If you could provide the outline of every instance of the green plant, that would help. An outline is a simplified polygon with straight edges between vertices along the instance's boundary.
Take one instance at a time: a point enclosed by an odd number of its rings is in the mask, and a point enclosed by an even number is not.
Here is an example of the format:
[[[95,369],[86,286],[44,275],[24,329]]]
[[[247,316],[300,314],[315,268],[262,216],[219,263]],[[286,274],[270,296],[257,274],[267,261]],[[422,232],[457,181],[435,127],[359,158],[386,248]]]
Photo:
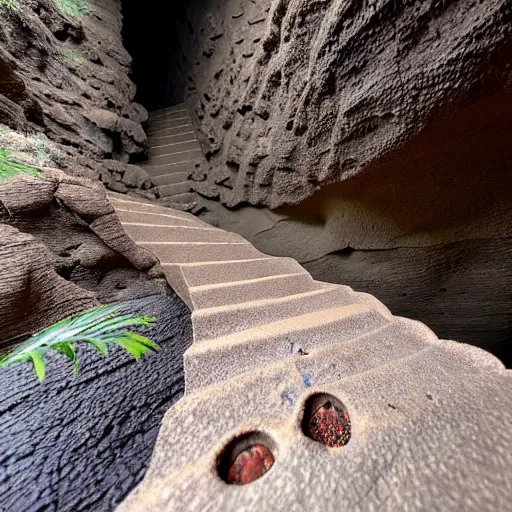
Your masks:
[[[92,13],[92,8],[89,3],[85,0],[56,0],[58,8],[64,13],[73,16],[80,16],[88,15]]]
[[[77,353],[77,343],[82,342],[89,343],[104,355],[108,357],[108,345],[119,345],[138,359],[150,352],[159,350],[158,345],[146,337],[128,330],[131,327],[142,326],[146,327],[155,322],[154,317],[135,317],[131,314],[118,316],[120,305],[112,305],[100,307],[83,314],[65,319],[35,335],[19,346],[12,352],[0,359],[0,368],[9,366],[13,364],[27,362],[31,360],[40,382],[45,378],[46,366],[43,357],[50,349],[56,350],[73,361],[76,374],[79,368],[79,361]]]
[[[80,67],[81,66],[85,63],[86,59],[80,52],[74,50],[68,49],[66,49],[62,51],[63,55],[68,62],[70,64],[76,67]]]
[[[0,6],[6,6],[6,7],[11,9],[16,10],[19,8],[18,0],[0,0]]]
[[[16,176],[27,174],[40,179],[44,173],[33,167],[19,162],[10,155],[9,151],[0,148],[0,183],[8,180]]]

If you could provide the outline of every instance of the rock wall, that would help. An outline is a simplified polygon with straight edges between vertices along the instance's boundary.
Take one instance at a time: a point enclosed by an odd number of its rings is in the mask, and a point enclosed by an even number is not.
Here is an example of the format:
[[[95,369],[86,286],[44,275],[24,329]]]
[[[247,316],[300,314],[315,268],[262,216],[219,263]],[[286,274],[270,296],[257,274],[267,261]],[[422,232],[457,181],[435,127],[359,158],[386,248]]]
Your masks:
[[[45,169],[43,177],[21,176],[0,184],[0,321],[2,328],[0,335],[0,353],[5,351],[18,340],[24,339],[57,321],[100,304],[156,294],[169,289],[166,283],[161,277],[157,259],[150,253],[136,246],[125,233],[101,185],[83,178],[69,176],[55,169]]]
[[[381,297],[394,313],[424,320],[442,337],[456,339],[489,348],[510,366],[512,361],[506,356],[512,318],[510,311],[512,211],[512,146],[511,33],[512,5],[506,1],[447,0],[442,2],[384,1],[372,4],[332,0],[313,2],[286,0],[239,2],[210,0],[191,3],[181,36],[182,62],[187,98],[209,164],[191,174],[197,191],[209,200],[205,221],[242,234],[265,253],[296,258],[318,279],[345,284]]]
[[[413,1],[382,1],[371,4],[341,0],[308,1],[298,0],[263,0],[247,2],[211,0],[189,4],[188,26],[183,27],[184,56],[187,60],[188,104],[193,108],[205,150],[210,159],[207,182],[198,188],[210,193],[215,187],[224,205],[233,206],[246,202],[275,208],[287,204],[297,204],[326,184],[349,179],[417,136],[433,120],[449,121],[452,114],[464,106],[506,88],[510,83],[512,8],[507,0],[492,0],[484,4],[477,0]]]
[[[122,45],[121,34],[122,18],[119,0],[9,0],[0,3],[0,124],[12,129],[41,137],[42,151],[46,150],[49,139],[60,152],[60,167],[77,175],[101,179],[109,187],[120,192],[127,192],[130,188],[148,197],[155,198],[152,182],[143,170],[126,165],[143,158],[147,150],[147,138],[141,124],[147,120],[147,110],[133,102],[136,88],[129,78],[131,58]]]

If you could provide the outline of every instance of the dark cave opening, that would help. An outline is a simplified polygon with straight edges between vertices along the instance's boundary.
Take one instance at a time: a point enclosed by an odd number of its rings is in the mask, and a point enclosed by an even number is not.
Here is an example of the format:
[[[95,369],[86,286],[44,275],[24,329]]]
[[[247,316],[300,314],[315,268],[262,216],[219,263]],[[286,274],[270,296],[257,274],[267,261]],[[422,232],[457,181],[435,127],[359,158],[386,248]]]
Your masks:
[[[181,1],[173,2],[172,9],[166,2],[150,2],[150,6],[144,5],[138,0],[122,0],[123,24],[123,44],[133,59],[131,78],[137,87],[135,101],[141,104],[150,111],[161,109],[183,102],[184,98],[184,87],[181,77],[181,70],[183,63],[181,28],[186,26],[186,2]]]

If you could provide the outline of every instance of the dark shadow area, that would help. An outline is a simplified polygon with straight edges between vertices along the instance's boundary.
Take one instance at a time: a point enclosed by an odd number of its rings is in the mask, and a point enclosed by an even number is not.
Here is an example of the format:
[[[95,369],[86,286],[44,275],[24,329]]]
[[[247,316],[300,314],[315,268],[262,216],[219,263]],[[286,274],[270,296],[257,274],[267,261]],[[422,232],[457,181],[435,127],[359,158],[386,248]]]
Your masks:
[[[183,353],[192,342],[192,329],[189,310],[175,293],[166,295],[157,295],[124,303],[123,312],[157,317],[156,325],[143,333],[160,345],[161,351],[136,362],[128,353],[116,348],[112,350],[108,360],[90,348],[80,350],[81,369],[77,376],[73,375],[73,364],[63,356],[51,352],[47,357],[47,375],[43,384],[39,383],[31,364],[14,365],[0,373],[0,511],[82,511],[111,512],[142,479],[146,473],[164,414],[184,393]]]
[[[140,103],[150,111],[165,108],[184,101],[184,85],[181,79],[182,55],[181,46],[182,42],[181,31],[186,26],[185,11],[187,2],[180,0],[171,3],[154,1],[145,3],[137,0],[122,0],[123,20],[123,44],[133,59],[131,78],[137,86],[136,102]]]

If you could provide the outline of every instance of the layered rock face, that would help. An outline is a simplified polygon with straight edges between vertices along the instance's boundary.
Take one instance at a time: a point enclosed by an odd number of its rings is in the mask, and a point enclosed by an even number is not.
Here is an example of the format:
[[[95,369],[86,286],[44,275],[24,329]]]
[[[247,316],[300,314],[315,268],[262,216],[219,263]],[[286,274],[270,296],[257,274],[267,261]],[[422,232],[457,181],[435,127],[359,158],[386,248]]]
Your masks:
[[[324,184],[349,179],[411,139],[434,119],[446,119],[463,106],[506,87],[509,80],[511,57],[510,33],[511,7],[506,0],[480,1],[401,2],[383,1],[370,5],[342,0],[313,2],[284,0],[245,3],[216,1],[193,3],[189,9],[189,24],[183,27],[184,50],[188,61],[189,105],[195,109],[198,129],[203,133],[205,148],[212,158],[207,181],[220,186],[221,200],[230,207],[246,202],[272,207],[299,203]]]
[[[441,336],[485,346],[505,360],[510,333],[511,235],[512,92],[510,86],[512,7],[508,1],[380,2],[371,5],[335,0],[312,2],[285,0],[240,2],[211,0],[191,2],[179,36],[182,61],[172,60],[169,71],[183,87],[208,164],[192,174],[197,192],[211,199],[205,219],[214,224],[241,233],[266,254],[296,257],[317,278],[367,291],[386,301],[393,312],[424,320]],[[237,209],[228,211],[219,204]]]
[[[82,178],[69,176],[55,169],[44,169],[44,177],[21,176],[0,185],[0,317],[2,325],[0,336],[0,352],[6,351],[10,346],[59,320],[102,303],[106,303],[165,292],[169,289],[163,280],[157,279],[160,275],[157,259],[150,253],[136,246],[125,234],[101,184]]]
[[[8,0],[0,3],[0,123],[13,129],[41,136],[42,150],[46,150],[48,138],[60,151],[59,167],[78,175],[94,179],[99,178],[109,187],[120,192],[141,191],[143,195],[154,198],[153,183],[141,169],[126,166],[144,157],[147,147],[147,139],[141,124],[147,120],[147,110],[133,102],[136,88],[129,78],[131,58],[122,45],[120,1],[116,0],[102,0],[91,2],[84,0]]]

